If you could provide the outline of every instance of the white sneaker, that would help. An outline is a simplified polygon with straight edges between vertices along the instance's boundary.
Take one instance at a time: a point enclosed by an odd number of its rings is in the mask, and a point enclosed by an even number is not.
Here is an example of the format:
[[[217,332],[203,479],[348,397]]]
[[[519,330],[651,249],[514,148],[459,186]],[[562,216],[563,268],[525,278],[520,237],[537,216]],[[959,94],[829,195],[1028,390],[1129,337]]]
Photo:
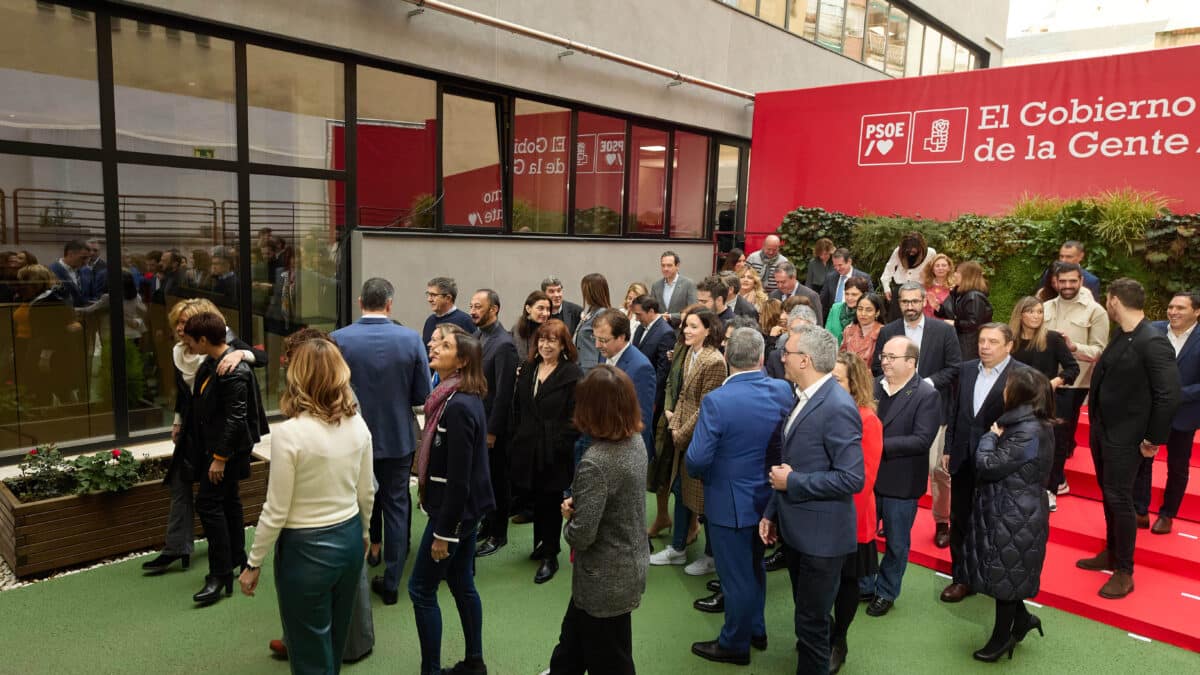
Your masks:
[[[711,574],[716,571],[714,558],[711,556],[703,555],[685,567],[685,573],[691,576],[703,576]]]
[[[657,566],[668,565],[685,565],[687,561],[686,555],[686,551],[678,551],[669,545],[661,551],[651,554],[649,558],[649,564]]]
[[[1063,482],[1057,486],[1056,491],[1057,495],[1065,495],[1070,493],[1070,487],[1066,479],[1064,478]]]
[[[1054,492],[1048,491],[1049,510],[1054,513],[1057,509],[1056,500],[1056,496]]]

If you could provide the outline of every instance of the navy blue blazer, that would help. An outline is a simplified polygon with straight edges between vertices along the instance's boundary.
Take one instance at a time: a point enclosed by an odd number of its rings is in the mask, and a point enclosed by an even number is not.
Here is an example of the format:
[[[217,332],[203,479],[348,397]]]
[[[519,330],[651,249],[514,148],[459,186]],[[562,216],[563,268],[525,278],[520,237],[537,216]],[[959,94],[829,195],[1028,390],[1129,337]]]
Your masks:
[[[455,543],[464,532],[463,522],[473,523],[495,508],[489,465],[487,442],[488,429],[483,403],[477,395],[456,392],[446,402],[432,442],[422,507],[434,524],[434,536]]]
[[[661,407],[666,382],[671,366],[671,362],[667,355],[673,348],[676,340],[675,331],[667,321],[665,317],[660,317],[651,327],[643,339],[644,329],[639,323],[633,332],[633,343],[647,358],[656,371],[656,391],[655,410]]]
[[[874,488],[876,495],[899,499],[919,499],[927,489],[929,451],[943,418],[939,395],[934,387],[915,374],[899,392],[888,400],[880,378],[875,385],[875,399],[881,402],[879,413],[883,431],[883,450]]]
[[[794,469],[788,478],[786,491],[773,491],[763,517],[779,522],[780,535],[790,548],[807,555],[829,557],[848,555],[857,549],[857,523],[853,495],[862,489],[865,480],[862,444],[862,420],[854,400],[834,379],[829,378],[805,404],[790,431],[782,433],[782,460]],[[786,428],[787,418],[779,423]]]
[[[1181,404],[1172,420],[1172,428],[1184,431],[1200,428],[1200,330],[1193,330],[1176,359],[1181,383]],[[1152,323],[1152,327],[1166,335],[1170,327],[1167,321],[1157,321]]]
[[[957,379],[958,369],[962,361],[962,350],[954,327],[940,319],[925,317],[925,322],[917,369],[918,376],[931,380],[941,397],[943,419],[948,425],[952,420],[953,387]],[[903,318],[886,323],[879,331],[870,365],[874,376],[878,378],[883,375],[880,357],[884,346],[891,338],[905,335]]]
[[[716,525],[732,528],[756,527],[771,495],[771,488],[763,473],[767,446],[775,429],[791,410],[796,400],[792,388],[787,382],[768,377],[760,371],[734,374],[720,387],[708,393],[702,400],[700,414],[685,457],[688,474],[704,483],[704,510],[706,519]]]
[[[508,424],[510,417],[517,370],[522,360],[517,353],[516,346],[510,334],[498,320],[485,329],[481,329],[478,335],[482,342],[483,368],[488,387],[487,393],[483,400],[488,420],[487,433],[495,435],[497,444],[504,444],[508,438]]]
[[[67,267],[60,261],[56,261],[50,264],[49,268],[60,281],[73,307],[81,308],[97,299],[98,295],[93,296],[94,288],[91,268],[82,265],[76,272],[79,282],[73,281]]]
[[[415,451],[416,426],[411,407],[423,405],[431,390],[430,371],[425,347],[415,331],[383,317],[363,317],[356,322],[333,332],[331,336],[338,345],[351,370],[351,385],[357,397],[363,417],[372,435],[374,459],[397,459],[409,456]]]
[[[831,308],[836,302],[835,298],[840,275],[835,271],[831,269],[826,276],[824,283],[821,288],[820,295],[822,305],[827,308]],[[874,285],[870,274],[855,267],[856,268],[852,268],[851,276],[865,278],[868,282],[868,288],[869,292],[874,291]]]
[[[620,358],[614,365],[626,373],[631,379],[634,385],[642,418],[643,426],[642,436],[647,450],[648,457],[652,459],[654,455],[654,432],[652,422],[656,398],[657,382],[657,375],[654,367],[642,352],[631,345],[625,349]]]
[[[1004,412],[1003,392],[1009,375],[1016,369],[1024,369],[1029,367],[1011,358],[1009,364],[1001,373],[984,400],[977,415],[974,411],[974,392],[979,373],[979,358],[961,363],[958,373],[958,393],[954,400],[951,417],[947,427],[945,447],[950,456],[949,472],[954,475],[964,463],[973,467],[976,450],[981,438]]]

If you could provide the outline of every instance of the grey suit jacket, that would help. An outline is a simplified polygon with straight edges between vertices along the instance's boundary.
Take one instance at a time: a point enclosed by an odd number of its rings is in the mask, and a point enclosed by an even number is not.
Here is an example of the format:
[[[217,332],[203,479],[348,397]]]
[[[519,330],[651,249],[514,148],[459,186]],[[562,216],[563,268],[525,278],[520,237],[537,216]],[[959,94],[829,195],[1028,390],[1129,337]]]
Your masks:
[[[660,278],[652,284],[651,294],[660,304],[664,312],[672,315],[677,318],[682,310],[692,304],[696,303],[698,298],[696,286],[694,282],[680,273],[677,277],[676,286],[669,305],[664,300],[664,280]]]
[[[572,585],[573,603],[580,609],[597,618],[613,617],[628,613],[638,607],[645,588],[649,556],[646,544],[644,491],[647,466],[647,454],[640,433],[620,442],[595,440],[580,459],[572,486],[575,514],[565,527],[564,538],[575,551]]]

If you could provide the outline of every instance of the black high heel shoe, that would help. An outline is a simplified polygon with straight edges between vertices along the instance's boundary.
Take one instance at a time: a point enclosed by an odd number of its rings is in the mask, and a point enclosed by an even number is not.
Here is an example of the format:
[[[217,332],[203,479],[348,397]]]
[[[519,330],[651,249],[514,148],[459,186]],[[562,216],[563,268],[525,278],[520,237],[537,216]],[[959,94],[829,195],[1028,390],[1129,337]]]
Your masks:
[[[143,564],[141,569],[151,572],[164,572],[175,560],[181,560],[182,569],[187,570],[190,565],[190,555],[186,554],[180,555],[172,555],[163,553],[159,555],[154,559]]]
[[[1017,642],[1021,642],[1026,637],[1028,633],[1035,629],[1042,638],[1044,635],[1042,624],[1039,618],[1035,615],[1029,614],[1029,619],[1022,628],[1014,627],[1013,635]]]
[[[368,550],[368,554],[366,560],[368,566],[372,567],[376,567],[381,563],[382,559],[382,548],[379,553],[372,554]]]
[[[225,596],[232,595],[233,576],[231,574],[222,576],[206,575],[205,580],[205,585],[200,591],[193,595],[194,602],[202,604],[212,604],[219,600],[222,596],[222,589]]]
[[[1009,660],[1012,659],[1014,650],[1017,640],[1015,636],[1010,635],[1008,639],[999,647],[992,650],[988,650],[987,646],[973,653],[973,658],[980,661],[987,662],[996,662],[1007,652]]]

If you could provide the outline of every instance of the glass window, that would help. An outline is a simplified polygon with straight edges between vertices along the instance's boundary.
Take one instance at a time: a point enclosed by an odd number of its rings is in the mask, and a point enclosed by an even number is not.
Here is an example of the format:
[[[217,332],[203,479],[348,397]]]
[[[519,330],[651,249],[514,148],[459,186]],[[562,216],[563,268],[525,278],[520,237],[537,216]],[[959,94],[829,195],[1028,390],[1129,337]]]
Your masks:
[[[716,199],[713,205],[713,220],[717,234],[717,243],[720,251],[728,251],[735,246],[734,240],[737,221],[741,151],[739,147],[721,144],[718,149],[716,184]]]
[[[866,6],[867,0],[848,0],[846,8],[845,23],[845,39],[843,53],[848,56],[857,60],[862,60],[863,56],[864,34],[866,15]]]
[[[787,6],[787,0],[761,0],[758,9],[758,16],[763,19],[775,25],[782,27],[785,25]]]
[[[489,229],[503,228],[503,200],[498,121],[496,107],[493,101],[454,95],[443,94],[442,174],[443,180],[443,206],[445,226]]]
[[[625,120],[591,113],[579,112],[575,150],[576,173],[575,216],[575,233],[580,234],[620,235],[622,206],[625,152]]]
[[[907,52],[904,73],[905,76],[915,76],[920,75],[921,63],[921,58],[925,28],[923,24],[914,19],[909,22],[909,30],[907,38]]]
[[[128,165],[119,167],[120,232],[123,255],[122,268],[130,274],[131,296],[125,298],[126,375],[130,389],[129,431],[134,432],[159,430],[172,424],[176,392],[172,350],[177,340],[173,326],[169,324],[168,314],[177,303],[190,298],[204,298],[214,303],[234,332],[240,329],[239,299],[241,292],[238,233],[236,173]]]
[[[630,208],[631,232],[662,235],[663,231],[666,178],[666,160],[668,135],[666,131],[636,126],[632,127],[631,137],[632,149],[630,187]]]
[[[359,225],[366,227],[408,227],[433,229],[436,224],[436,201],[437,93],[435,81],[368,67],[357,68],[357,178]],[[336,126],[333,130],[335,168],[342,168],[344,127]]]
[[[976,69],[976,58],[974,52],[969,54],[968,69]]]
[[[955,72],[962,72],[970,69],[969,57],[970,53],[968,49],[962,45],[956,45],[955,60]]]
[[[707,174],[709,162],[709,140],[707,136],[677,130],[674,136],[674,148],[670,228],[669,235],[673,238],[703,238],[707,193]]]
[[[884,71],[885,51],[887,43],[888,15],[888,3],[880,0],[871,0],[866,19],[866,48],[864,61],[868,66]]]
[[[276,409],[284,381],[281,361],[284,337],[307,326],[330,332],[337,327],[338,301],[337,271],[339,238],[344,226],[344,204],[339,201],[341,182],[257,175],[251,177],[249,224],[256,248],[251,253],[252,274],[253,344],[261,345],[267,353],[266,367],[255,370],[265,391],[264,401],[268,409]]]
[[[568,163],[570,158],[567,150],[570,131],[570,110],[517,98],[515,112],[513,142],[513,232],[562,233],[566,232]]]
[[[944,37],[942,41],[939,62],[939,73],[953,72],[955,63],[956,51],[957,44],[949,37]]]
[[[120,263],[109,266],[104,249],[105,224],[101,167],[98,163],[39,157],[0,155],[0,167],[11,211],[12,247],[0,256],[0,389],[4,404],[0,406],[0,453],[41,444],[99,440],[113,435],[111,344],[107,304],[99,302],[107,290],[107,274],[119,274]],[[131,404],[144,395],[132,377],[126,395]]]
[[[250,45],[247,49],[250,161],[255,162],[305,167],[330,168],[340,165],[342,159],[333,157],[332,129],[344,123],[344,68],[341,63]]]
[[[237,159],[234,49],[232,41],[204,37],[206,41],[169,39],[163,27],[153,26],[148,34],[126,31],[113,34],[113,48],[117,141],[120,150],[232,160]]]
[[[905,76],[905,67],[908,50],[907,46],[909,38],[909,19],[907,14],[893,5],[890,10],[887,31],[888,37],[886,49],[887,53],[885,67],[885,72],[890,75],[900,77]]]
[[[817,17],[819,0],[792,0],[789,16],[788,27],[790,31],[812,41],[816,40]]]
[[[750,14],[755,15],[757,12],[757,8],[758,0],[726,0],[728,4],[735,4],[741,10]]]
[[[7,1],[0,8],[0,63],[3,67],[3,101],[0,105],[0,139],[18,141],[97,147],[100,143],[95,28],[91,12],[77,9],[79,18],[75,18],[69,8],[45,3]]]
[[[817,42],[822,46],[840,53],[842,51],[845,8],[844,0],[820,0],[819,21],[817,27]]]
[[[924,40],[922,67],[921,75],[928,75],[935,74],[939,72],[938,64],[940,51],[941,35],[938,31],[931,27],[927,27]]]

